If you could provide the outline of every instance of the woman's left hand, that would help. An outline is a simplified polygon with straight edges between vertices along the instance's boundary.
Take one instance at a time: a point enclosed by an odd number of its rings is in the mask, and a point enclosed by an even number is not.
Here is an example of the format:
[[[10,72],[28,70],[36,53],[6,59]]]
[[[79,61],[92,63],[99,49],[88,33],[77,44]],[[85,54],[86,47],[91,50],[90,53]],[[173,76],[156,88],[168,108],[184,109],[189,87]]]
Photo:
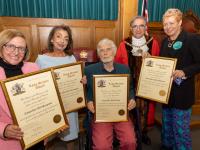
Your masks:
[[[81,80],[80,82],[83,84],[87,84],[87,79],[85,75],[84,75]]]
[[[175,70],[172,74],[173,79],[180,78],[184,79],[185,77],[186,79],[185,74],[183,71],[183,70]]]

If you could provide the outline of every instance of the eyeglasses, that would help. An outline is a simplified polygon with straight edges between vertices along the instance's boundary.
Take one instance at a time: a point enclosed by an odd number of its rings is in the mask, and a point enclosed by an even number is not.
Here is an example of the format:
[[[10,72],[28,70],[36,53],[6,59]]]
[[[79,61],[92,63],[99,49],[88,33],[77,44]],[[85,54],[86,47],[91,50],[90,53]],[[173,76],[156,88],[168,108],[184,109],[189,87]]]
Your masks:
[[[144,29],[145,27],[145,25],[133,25],[132,28],[135,29]]]
[[[13,52],[17,49],[19,53],[23,54],[28,50],[24,47],[16,47],[15,45],[11,44],[5,44],[4,47],[5,47],[7,51],[12,53]]]

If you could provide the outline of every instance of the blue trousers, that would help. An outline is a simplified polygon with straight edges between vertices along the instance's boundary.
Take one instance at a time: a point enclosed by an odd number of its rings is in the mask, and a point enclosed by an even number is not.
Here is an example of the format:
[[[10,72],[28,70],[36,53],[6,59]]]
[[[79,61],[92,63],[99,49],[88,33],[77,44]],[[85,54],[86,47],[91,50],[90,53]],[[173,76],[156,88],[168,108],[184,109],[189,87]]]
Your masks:
[[[177,109],[173,108],[163,108],[162,115],[162,130],[161,135],[162,145],[169,148],[169,149],[178,150],[192,150],[192,142],[190,130],[191,111],[191,108],[186,110]]]

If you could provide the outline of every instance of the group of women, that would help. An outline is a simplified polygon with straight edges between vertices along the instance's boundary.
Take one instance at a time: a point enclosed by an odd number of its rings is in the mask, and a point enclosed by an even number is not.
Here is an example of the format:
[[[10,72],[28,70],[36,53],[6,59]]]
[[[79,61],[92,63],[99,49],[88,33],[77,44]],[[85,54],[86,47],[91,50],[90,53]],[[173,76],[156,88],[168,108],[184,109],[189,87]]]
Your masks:
[[[31,72],[41,69],[63,64],[66,64],[76,62],[76,60],[72,53],[72,49],[73,43],[71,30],[68,26],[60,25],[62,26],[57,26],[53,28],[49,35],[48,42],[48,49],[46,53],[42,55],[38,55],[36,63],[31,63],[27,61],[30,55],[30,51],[27,47],[27,43],[24,35],[20,31],[13,29],[8,29],[1,32],[0,35],[0,79],[4,79]],[[13,124],[13,120],[6,102],[5,98],[3,94],[2,89],[0,89],[0,96],[1,94],[0,101],[0,146],[2,150],[21,150],[22,148],[19,141],[23,136],[23,132],[19,126]],[[72,112],[67,114],[69,122],[70,128],[64,131],[59,134],[61,140],[66,141],[66,148],[72,150],[70,149],[74,149],[74,139],[78,138],[78,133],[79,129],[78,122],[78,116],[77,112]],[[31,150],[45,150],[44,142],[43,141],[28,149]]]
[[[195,34],[188,33],[182,30],[181,23],[182,25],[182,12],[177,9],[168,9],[163,16],[163,28],[167,36],[164,40],[161,47],[160,56],[167,57],[177,58],[177,64],[176,69],[173,73],[172,76],[174,80],[180,79],[182,83],[178,84],[175,81],[172,86],[169,102],[167,105],[163,105],[162,130],[162,149],[188,150],[192,149],[190,130],[191,107],[194,102],[194,77],[200,70],[200,36]],[[4,79],[23,74],[58,65],[76,62],[76,60],[73,54],[72,49],[73,43],[71,29],[67,26],[61,25],[63,26],[57,26],[52,29],[49,35],[48,42],[48,51],[42,55],[39,55],[35,63],[26,62],[29,58],[30,54],[25,37],[20,31],[12,29],[6,29],[0,33],[0,79]],[[14,124],[4,95],[0,87],[0,146],[2,150],[21,150],[22,148],[19,141],[23,136],[23,132],[20,127]],[[61,140],[66,141],[66,147],[71,150],[74,149],[74,139],[78,138],[78,133],[79,129],[78,124],[78,116],[77,112],[67,113],[69,121],[70,128],[60,133],[59,136]],[[29,149],[41,150],[45,148],[44,142],[40,142]]]

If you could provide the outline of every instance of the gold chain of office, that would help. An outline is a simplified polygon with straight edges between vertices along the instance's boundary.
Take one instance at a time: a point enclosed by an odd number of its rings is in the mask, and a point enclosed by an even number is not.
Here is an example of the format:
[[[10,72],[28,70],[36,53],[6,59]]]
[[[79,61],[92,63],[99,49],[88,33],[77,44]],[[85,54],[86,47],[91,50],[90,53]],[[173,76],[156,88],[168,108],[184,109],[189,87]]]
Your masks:
[[[125,42],[127,45],[132,47],[133,49],[135,47],[139,49],[143,46],[149,44],[153,39],[153,37],[151,37],[147,42],[139,46],[133,45],[135,44],[130,44],[129,42],[125,41]]]

